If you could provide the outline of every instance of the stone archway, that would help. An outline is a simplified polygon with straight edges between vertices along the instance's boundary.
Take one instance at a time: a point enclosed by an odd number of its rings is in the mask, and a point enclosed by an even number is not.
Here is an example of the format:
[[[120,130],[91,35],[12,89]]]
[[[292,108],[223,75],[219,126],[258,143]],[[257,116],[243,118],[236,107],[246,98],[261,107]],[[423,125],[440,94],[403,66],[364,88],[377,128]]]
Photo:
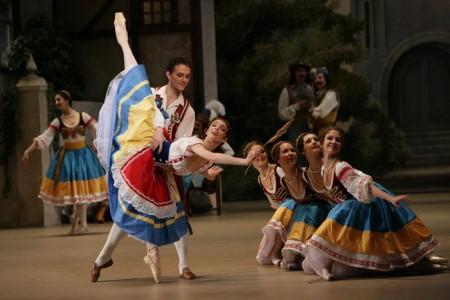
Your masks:
[[[405,134],[406,141],[411,151],[413,164],[432,164],[446,162],[450,163],[450,44],[436,42],[429,42],[415,46],[402,54],[392,68],[388,83],[388,108],[389,114],[396,124]]]
[[[405,131],[420,130],[450,129],[450,55],[450,49],[444,45],[436,43],[429,43],[417,46],[403,54],[394,66],[389,81],[389,113],[398,126]]]

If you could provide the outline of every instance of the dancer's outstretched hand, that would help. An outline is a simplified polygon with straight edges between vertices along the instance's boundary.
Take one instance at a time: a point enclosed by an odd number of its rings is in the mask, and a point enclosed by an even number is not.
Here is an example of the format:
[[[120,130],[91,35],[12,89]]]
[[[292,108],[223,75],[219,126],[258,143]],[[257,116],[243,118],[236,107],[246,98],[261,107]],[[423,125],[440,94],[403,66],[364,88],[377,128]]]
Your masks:
[[[248,154],[245,160],[246,160],[246,165],[250,165],[255,158],[259,153],[259,151],[254,150],[250,150]]]
[[[397,203],[401,201],[406,201],[408,200],[408,196],[406,195],[397,195],[399,196],[394,196],[389,199],[387,199],[390,203],[397,207],[399,207],[401,206]]]
[[[29,154],[26,150],[21,158],[20,162],[20,166],[26,166],[28,164],[29,158]]]
[[[221,167],[217,166],[213,166],[207,170],[207,176],[209,180],[213,180],[224,170]]]

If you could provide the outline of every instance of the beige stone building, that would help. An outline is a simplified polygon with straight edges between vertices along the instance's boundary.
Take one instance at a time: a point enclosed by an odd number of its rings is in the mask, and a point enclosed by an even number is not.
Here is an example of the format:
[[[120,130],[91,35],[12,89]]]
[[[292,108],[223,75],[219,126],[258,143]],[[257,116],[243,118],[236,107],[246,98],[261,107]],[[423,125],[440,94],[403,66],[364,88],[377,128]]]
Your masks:
[[[0,0],[0,54],[14,38],[18,35],[26,22],[42,15],[61,25],[73,44],[76,63],[84,76],[85,82],[84,100],[102,101],[109,81],[116,74],[121,71],[123,64],[120,49],[115,40],[113,24],[114,12],[121,11],[125,14],[130,35],[130,42],[138,61],[146,66],[152,85],[159,86],[165,84],[164,70],[169,59],[176,56],[181,56],[193,61],[193,80],[187,93],[189,98],[195,106],[202,107],[204,102],[217,97],[215,45],[214,0],[112,0],[108,1],[94,0]]]

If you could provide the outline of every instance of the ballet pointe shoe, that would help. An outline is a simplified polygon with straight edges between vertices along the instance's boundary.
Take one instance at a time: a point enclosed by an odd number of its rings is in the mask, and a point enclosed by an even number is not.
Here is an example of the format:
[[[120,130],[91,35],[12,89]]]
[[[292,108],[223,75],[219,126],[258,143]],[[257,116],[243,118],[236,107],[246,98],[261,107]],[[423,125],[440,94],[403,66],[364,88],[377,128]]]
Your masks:
[[[157,248],[152,248],[147,251],[147,255],[144,258],[144,263],[148,265],[150,267],[152,274],[155,283],[160,283],[161,275],[161,266],[160,262],[159,249]]]
[[[71,230],[68,234],[69,236],[84,235],[89,233],[88,227],[86,226],[77,227],[79,226],[76,227],[71,229]]]
[[[432,263],[437,264],[448,264],[448,258],[438,256],[436,255],[430,254],[424,257],[424,258]]]
[[[116,12],[115,15],[114,26],[115,28],[116,38],[119,45],[124,45],[128,44],[128,34],[127,32],[125,22],[126,24],[126,20],[122,12]]]
[[[449,271],[448,265],[443,265],[435,263],[433,263],[425,258],[420,261],[414,265],[409,267],[402,271],[407,271],[415,273],[426,274],[434,274]]]
[[[79,235],[79,229],[78,225],[79,221],[79,217],[78,216],[74,216],[72,215],[70,219],[71,223],[71,228],[68,234],[70,236]]]

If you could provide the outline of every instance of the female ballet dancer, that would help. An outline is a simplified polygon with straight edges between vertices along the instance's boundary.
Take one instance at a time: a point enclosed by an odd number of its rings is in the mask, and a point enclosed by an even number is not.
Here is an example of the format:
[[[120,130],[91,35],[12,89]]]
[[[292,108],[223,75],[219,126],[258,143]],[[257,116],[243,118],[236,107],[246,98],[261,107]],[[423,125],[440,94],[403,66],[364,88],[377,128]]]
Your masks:
[[[435,263],[446,259],[428,256],[439,243],[429,230],[407,205],[402,201],[407,199],[406,195],[394,195],[383,187],[373,181],[371,177],[354,168],[346,162],[339,159],[344,136],[342,130],[333,127],[323,130],[323,135],[321,139],[324,161],[322,169],[324,185],[330,199],[336,204],[322,224],[307,243],[304,251],[305,257],[303,264],[304,271],[308,273],[315,273],[325,279],[330,280],[373,273],[374,270],[383,272],[402,269],[406,269],[410,266],[415,266],[415,270],[421,272],[433,272],[445,270],[445,266]]]
[[[57,92],[54,98],[55,108],[61,112],[61,116],[54,119],[43,133],[34,139],[32,143],[25,151],[21,160],[22,165],[29,160],[29,156],[35,149],[48,150],[55,136],[60,133],[64,144],[54,156],[41,185],[39,196],[45,203],[62,206],[73,205],[74,212],[71,218],[72,225],[69,235],[83,234],[88,232],[88,227],[86,213],[87,204],[106,200],[108,196],[105,173],[91,147],[86,144],[86,133],[88,129],[94,137],[96,135],[97,121],[85,112],[78,112],[72,108],[72,98],[68,91],[62,90]]]
[[[193,172],[202,172],[208,179],[214,179],[223,169],[212,164],[248,165],[256,154],[252,152],[244,159],[211,152],[227,140],[230,126],[226,119],[219,117],[211,121],[204,140],[197,137],[182,137],[172,143],[162,140],[163,118],[155,103],[144,67],[137,64],[129,46],[124,16],[116,13],[115,28],[118,42],[123,49],[125,68],[111,83],[100,116],[99,134],[97,141],[100,159],[109,171],[110,210],[115,225],[121,230],[147,244],[147,254],[143,259],[150,266],[155,282],[160,283],[161,272],[158,247],[176,242],[185,237],[188,232],[183,206],[172,174],[187,175]],[[91,274],[91,280],[97,282],[101,269],[112,265],[111,255],[115,245],[113,241],[115,235],[112,230],[105,244],[94,264]],[[187,246],[185,242],[182,251],[179,267],[180,277],[196,278],[186,264]]]

